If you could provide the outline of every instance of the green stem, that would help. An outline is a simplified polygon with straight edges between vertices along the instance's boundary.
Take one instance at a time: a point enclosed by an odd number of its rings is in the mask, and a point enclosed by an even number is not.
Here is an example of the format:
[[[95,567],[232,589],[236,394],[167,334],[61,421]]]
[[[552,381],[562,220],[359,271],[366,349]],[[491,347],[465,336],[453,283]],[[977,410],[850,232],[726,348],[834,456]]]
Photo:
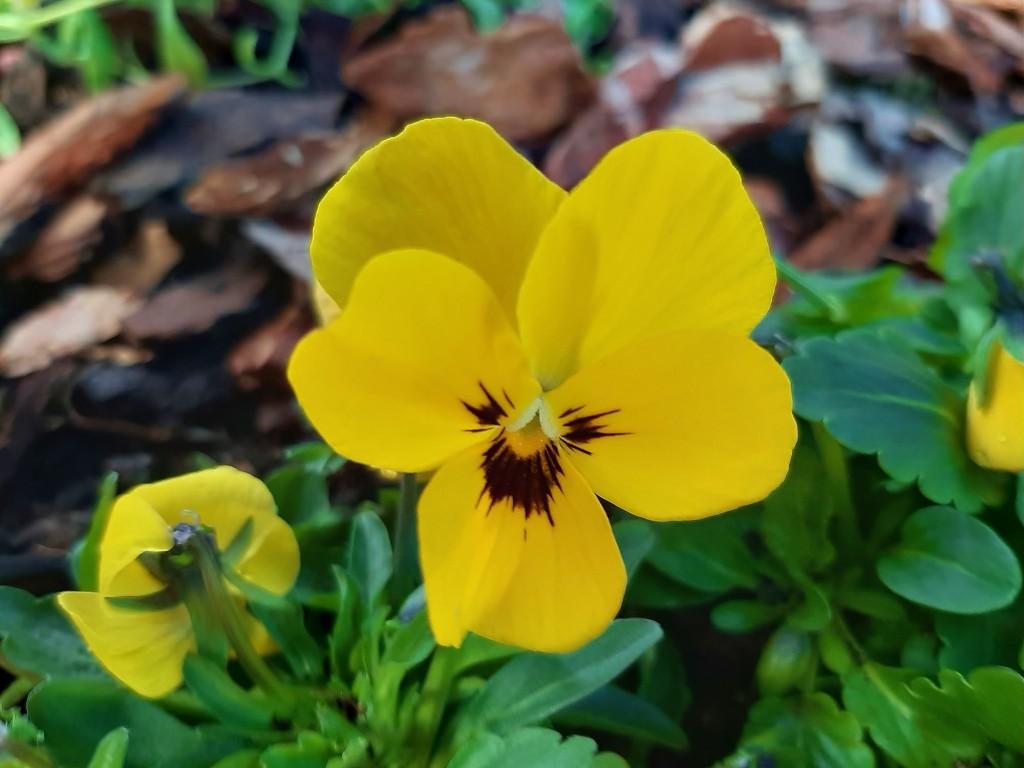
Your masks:
[[[393,605],[399,606],[418,583],[419,577],[418,557],[416,539],[416,511],[419,493],[419,485],[416,473],[404,473],[400,475],[399,494],[396,513],[395,532],[395,569],[391,584],[391,597]]]
[[[296,703],[293,690],[282,682],[253,647],[244,623],[233,600],[227,593],[216,548],[207,536],[196,536],[191,540],[195,543],[193,548],[205,595],[213,612],[218,618],[230,645],[234,651],[237,659],[252,681],[274,701]]]
[[[7,739],[0,732],[0,756],[6,753],[21,763],[32,768],[54,768],[54,764],[45,753],[40,750],[23,743],[14,739]]]
[[[857,513],[853,503],[847,465],[842,446],[830,435],[822,423],[812,421],[811,428],[830,486],[837,526],[837,538],[840,551],[852,559],[863,550],[863,539],[858,526]]]
[[[38,684],[39,680],[26,677],[19,677],[12,682],[0,695],[0,710],[9,708],[21,700]]]
[[[74,14],[119,2],[121,0],[66,0],[30,10],[9,11],[0,15],[0,43],[22,40],[36,30],[54,23]]]
[[[411,748],[410,752],[414,761],[411,765],[415,768],[421,768],[430,764],[430,759],[447,702],[459,659],[458,649],[438,647],[435,652],[430,664],[411,723],[409,737],[407,741]]]

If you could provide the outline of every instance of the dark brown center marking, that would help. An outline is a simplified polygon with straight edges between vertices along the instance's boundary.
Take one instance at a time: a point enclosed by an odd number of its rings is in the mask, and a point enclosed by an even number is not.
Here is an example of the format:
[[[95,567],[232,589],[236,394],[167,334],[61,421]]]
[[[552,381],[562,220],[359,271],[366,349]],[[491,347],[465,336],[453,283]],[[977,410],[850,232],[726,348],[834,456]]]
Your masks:
[[[628,433],[608,431],[605,420],[620,409],[614,409],[592,414],[582,413],[583,405],[565,410],[558,418],[562,421],[564,432],[557,440],[544,440],[536,452],[526,455],[511,446],[507,431],[503,428],[495,435],[484,453],[481,465],[484,476],[484,485],[479,498],[488,497],[488,511],[501,502],[508,501],[514,509],[522,511],[527,520],[534,514],[543,514],[551,525],[555,524],[550,510],[555,491],[561,489],[561,479],[564,475],[559,444],[570,450],[589,455],[591,451],[586,445],[599,438],[623,435]],[[500,419],[508,417],[510,411],[480,382],[483,401],[476,405],[462,400],[463,405],[475,418],[480,426],[467,430],[473,432],[484,432],[501,426]],[[515,404],[504,390],[502,394],[510,409],[515,409]]]

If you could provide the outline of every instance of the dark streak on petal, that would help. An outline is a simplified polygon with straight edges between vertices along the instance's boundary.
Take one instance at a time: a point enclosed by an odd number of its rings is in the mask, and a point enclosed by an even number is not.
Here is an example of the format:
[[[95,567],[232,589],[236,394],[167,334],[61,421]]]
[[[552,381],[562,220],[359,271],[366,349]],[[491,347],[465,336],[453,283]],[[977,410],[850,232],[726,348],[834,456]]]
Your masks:
[[[614,432],[606,431],[606,425],[599,421],[619,411],[619,409],[612,409],[603,412],[576,417],[565,422],[564,426],[567,430],[560,438],[567,448],[591,456],[591,451],[582,446],[598,438],[620,436],[630,434],[626,432]],[[582,410],[582,406],[563,411],[562,418]]]
[[[502,501],[509,501],[514,509],[522,510],[527,520],[534,514],[544,514],[553,527],[554,522],[551,512],[551,504],[555,489],[561,490],[560,477],[563,473],[556,445],[552,443],[545,445],[542,450],[530,456],[521,456],[509,447],[502,432],[485,451],[481,467],[484,474],[484,486],[480,498],[487,496],[489,500],[489,510]]]
[[[479,405],[474,405],[462,400],[463,405],[477,420],[481,426],[488,428],[499,425],[499,419],[508,415],[505,409],[501,404],[489,391],[482,382],[478,382],[486,401]],[[503,391],[504,397],[514,409],[514,405],[508,395]],[[482,430],[468,430],[472,431],[484,431]]]

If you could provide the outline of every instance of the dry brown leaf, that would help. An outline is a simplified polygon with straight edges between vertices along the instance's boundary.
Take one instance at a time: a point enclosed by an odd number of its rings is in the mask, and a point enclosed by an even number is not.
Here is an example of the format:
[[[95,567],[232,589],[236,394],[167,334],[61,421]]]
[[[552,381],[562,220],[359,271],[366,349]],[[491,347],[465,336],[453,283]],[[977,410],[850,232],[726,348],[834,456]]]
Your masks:
[[[376,106],[403,121],[430,115],[454,115],[485,120],[510,141],[524,141],[543,137],[563,125],[584,108],[593,97],[593,84],[581,66],[580,58],[559,21],[536,15],[515,15],[492,34],[475,32],[465,9],[455,6],[437,7],[424,18],[406,23],[394,38],[364,50],[342,66],[342,79]]]
[[[86,192],[75,197],[60,210],[36,239],[28,253],[11,264],[6,274],[12,279],[28,278],[48,282],[54,282],[69,276],[91,254],[92,248],[101,238],[101,224],[108,211],[108,205],[102,200]]]
[[[227,363],[240,388],[244,390],[257,389],[266,379],[283,385],[288,361],[297,343],[314,325],[308,309],[298,304],[293,304],[286,308],[275,318],[260,328],[231,351]]]
[[[896,77],[908,72],[908,62],[904,53],[899,14],[900,4],[891,0],[882,0],[876,3],[858,2],[820,3],[809,9],[810,17],[808,32],[811,40],[828,64],[854,75]]]
[[[143,85],[117,89],[86,99],[30,135],[19,150],[0,165],[0,241],[4,240],[18,223],[33,213],[41,203],[51,200],[80,185],[116,155],[132,145],[152,123],[167,103],[184,92],[186,85],[182,75],[170,75],[155,79]]]
[[[611,70],[600,83],[598,100],[572,123],[569,129],[555,141],[545,158],[543,169],[546,175],[564,188],[571,188],[586,176],[596,163],[613,147],[651,127],[672,96],[676,79],[680,73],[682,64],[679,51],[676,47],[652,41],[640,41],[617,54]]]
[[[185,202],[196,213],[224,216],[263,217],[293,205],[309,194],[320,189],[344,173],[360,154],[390,134],[396,126],[390,116],[368,110],[358,117],[339,133],[302,136],[276,144],[263,152],[254,156],[229,160],[210,166],[186,194]]]
[[[953,15],[968,31],[981,40],[991,43],[1014,60],[1017,71],[1024,71],[1024,27],[1018,18],[1016,23],[1010,21],[1006,16],[981,5],[973,5],[953,4],[952,9]],[[1024,3],[1018,0],[1017,11],[1024,11]]]
[[[121,332],[123,320],[138,306],[138,299],[129,292],[107,286],[86,286],[71,290],[58,299],[40,307],[11,324],[0,341],[0,375],[15,377],[43,369],[56,359],[83,351],[87,348],[115,337]]]
[[[898,177],[890,180],[879,194],[864,199],[839,215],[812,236],[789,256],[789,262],[802,269],[868,269],[876,264],[881,253],[891,238],[901,209],[907,198],[908,188],[906,180]]]
[[[995,70],[981,57],[975,54],[955,24],[951,10],[944,0],[908,0],[905,6],[904,37],[907,52],[930,61],[940,67],[957,73],[965,77],[975,91],[985,94],[995,94],[999,89],[1003,79],[1001,74]]]
[[[252,265],[234,263],[218,271],[170,286],[156,292],[140,309],[125,319],[123,332],[126,337],[136,340],[173,338],[206,330],[221,318],[245,310],[264,286],[268,277],[266,270]]]
[[[682,41],[686,71],[694,72],[732,64],[751,62],[781,61],[782,51],[780,43],[766,19],[745,9],[726,2],[718,2],[697,15],[683,30]]]
[[[1014,12],[1018,14],[1024,13],[1024,5],[1022,5],[1021,0],[952,0],[956,5],[985,7],[1002,11],[1007,11]]]
[[[130,245],[112,258],[107,260],[94,271],[93,278],[95,282],[129,290],[142,296],[155,288],[181,259],[182,249],[179,243],[171,237],[163,220],[148,219],[143,222]]]

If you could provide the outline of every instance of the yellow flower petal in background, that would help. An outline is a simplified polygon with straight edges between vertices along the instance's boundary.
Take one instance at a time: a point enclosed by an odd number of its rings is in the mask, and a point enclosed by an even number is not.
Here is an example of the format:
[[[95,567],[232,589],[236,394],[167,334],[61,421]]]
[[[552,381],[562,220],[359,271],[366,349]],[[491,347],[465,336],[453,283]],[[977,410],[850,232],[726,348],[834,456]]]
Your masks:
[[[195,642],[187,609],[182,605],[156,610],[141,610],[116,607],[100,594],[87,592],[64,592],[57,596],[58,604],[71,619],[92,653],[111,674],[140,695],[156,699],[175,690],[183,682],[182,666],[185,656],[195,649]]]
[[[409,250],[389,253],[373,259],[360,273],[342,316],[325,328],[313,331],[300,342],[291,359],[288,374],[298,398],[317,431],[338,453],[359,462],[408,472],[428,470],[481,439],[481,423],[468,406],[483,406],[508,413],[532,400],[539,390],[528,371],[522,349],[489,287],[477,273],[451,259],[425,251]]]
[[[563,440],[571,445],[566,454],[597,494],[633,514],[656,520],[681,520],[703,518],[763,499],[785,478],[797,433],[791,410],[790,384],[783,370],[771,356],[748,339],[717,331],[672,332],[626,347],[581,371],[546,396],[552,414],[561,419]]]
[[[294,582],[299,568],[299,554],[294,535],[286,523],[277,516],[275,502],[269,490],[259,479],[230,466],[220,466],[136,487],[123,496],[147,503],[171,527],[179,523],[196,521],[215,530],[218,549],[222,550],[229,546],[247,521],[251,521],[250,536],[247,547],[233,568],[243,577],[260,587],[279,594],[286,592]],[[101,572],[104,560],[112,550],[105,536],[101,546]]]
[[[339,306],[345,307],[355,276],[371,257],[394,249],[419,248],[439,252],[469,266],[488,282],[509,318],[513,317],[519,284],[539,235],[565,195],[484,123],[454,118],[435,118],[412,123],[399,135],[370,148],[327,193],[316,212],[310,249],[315,276]]]
[[[581,367],[631,343],[669,330],[720,329],[746,336],[768,310],[775,285],[775,272],[762,224],[729,160],[709,142],[692,133],[674,129],[645,134],[613,149],[568,197],[543,235],[525,276],[518,302],[519,329],[534,372],[546,389],[551,389]]]
[[[151,506],[136,495],[128,493],[117,498],[112,506],[101,541],[97,587],[99,592],[112,596],[141,596],[155,593],[165,586],[137,560],[145,552],[160,552],[169,550],[173,544],[170,528],[167,523]]]
[[[340,309],[338,305],[315,279],[309,281],[310,296],[315,315],[321,325],[325,325],[337,318],[340,313]]]
[[[481,467],[486,446],[475,446],[441,467],[424,491],[419,506],[420,553],[426,588],[429,620],[439,644],[459,645],[468,630],[497,641],[546,652],[561,652],[576,649],[605,630],[619,609],[626,582],[625,570],[607,518],[597,498],[570,464],[560,459],[559,485],[552,486],[546,509],[514,507],[508,499],[493,500],[484,490]]]
[[[976,464],[988,468],[1014,472],[1024,471],[1024,363],[1017,360],[996,339],[989,354],[987,377],[987,397],[984,403],[980,403],[975,385],[971,384],[968,395],[967,416],[967,437],[969,453]]]

